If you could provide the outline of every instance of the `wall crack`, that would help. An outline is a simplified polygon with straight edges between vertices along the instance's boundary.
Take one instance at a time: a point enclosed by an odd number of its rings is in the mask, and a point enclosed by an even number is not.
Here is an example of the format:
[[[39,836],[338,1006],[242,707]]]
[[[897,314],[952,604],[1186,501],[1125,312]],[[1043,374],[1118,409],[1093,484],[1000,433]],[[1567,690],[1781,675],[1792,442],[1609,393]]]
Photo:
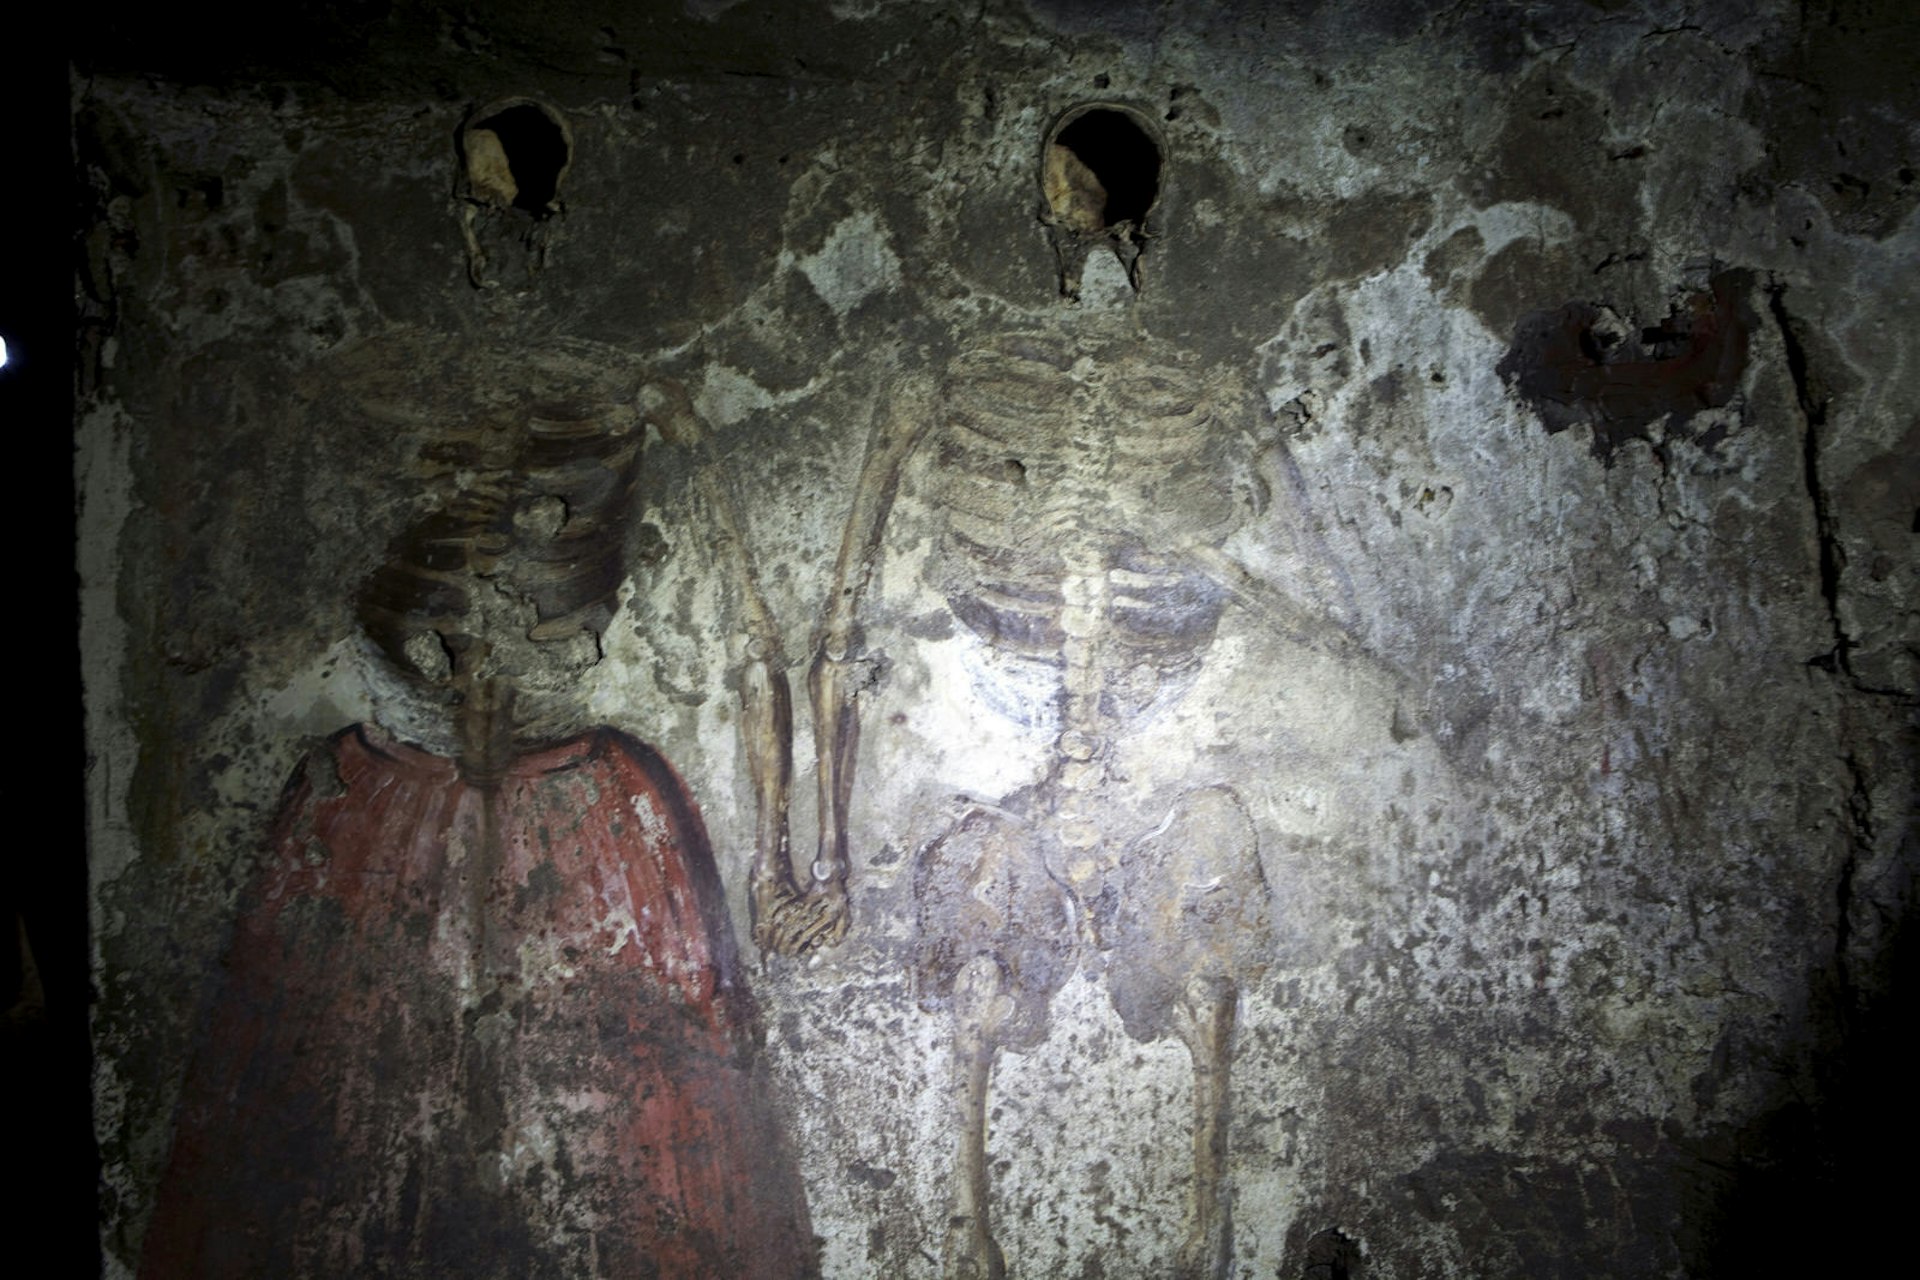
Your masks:
[[[1847,631],[1840,612],[1839,600],[1845,553],[1839,541],[1834,514],[1821,475],[1821,450],[1830,397],[1813,385],[1807,352],[1784,301],[1787,286],[1775,280],[1768,285],[1768,308],[1779,330],[1802,421],[1803,481],[1812,506],[1816,530],[1820,586],[1835,644],[1829,651],[1810,658],[1807,664],[1856,682],[1849,658],[1856,641]]]

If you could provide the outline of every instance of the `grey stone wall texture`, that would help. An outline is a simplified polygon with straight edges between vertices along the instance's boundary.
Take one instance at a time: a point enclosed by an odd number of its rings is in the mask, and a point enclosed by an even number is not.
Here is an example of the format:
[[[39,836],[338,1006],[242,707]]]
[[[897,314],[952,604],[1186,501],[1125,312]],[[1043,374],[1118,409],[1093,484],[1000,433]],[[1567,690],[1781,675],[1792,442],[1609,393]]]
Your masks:
[[[362,722],[443,755],[462,751],[460,651],[406,648],[412,672],[369,642],[364,586],[408,529],[473,478],[435,449],[570,397],[645,439],[605,607],[553,645],[510,584],[488,597],[489,673],[519,690],[521,742],[612,725],[671,760],[703,814],[764,1036],[759,1072],[797,1160],[823,1276],[1439,1277],[1755,1275],[1817,1257],[1846,1272],[1911,1209],[1912,1080],[1892,1034],[1911,991],[1920,440],[1920,20],[1906,3],[1559,0],[1514,4],[686,0],[685,4],[302,5],[217,47],[144,10],[110,24],[71,82],[83,212],[78,467],[103,1245],[109,1276],[135,1274],[175,1134],[177,1109],[288,779],[331,733]],[[592,1239],[531,1200],[508,1274],[595,1275]],[[767,770],[792,760],[792,883],[753,877],[770,852]],[[444,1275],[424,1245],[364,1240],[360,1274]],[[815,844],[844,787],[846,897]],[[493,119],[517,102],[567,167]],[[532,1147],[518,1157],[569,1194],[566,1160]],[[752,693],[791,688],[791,732]],[[346,1075],[365,1046],[323,1044]]]

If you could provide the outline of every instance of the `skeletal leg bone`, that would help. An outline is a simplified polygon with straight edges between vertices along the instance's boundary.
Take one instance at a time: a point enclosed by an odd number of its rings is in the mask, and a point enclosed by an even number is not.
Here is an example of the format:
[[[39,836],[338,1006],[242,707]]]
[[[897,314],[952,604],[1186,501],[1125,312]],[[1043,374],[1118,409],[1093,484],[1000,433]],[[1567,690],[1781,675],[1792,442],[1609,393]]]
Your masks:
[[[1172,1033],[1187,1047],[1194,1070],[1193,1174],[1188,1226],[1174,1272],[1182,1280],[1225,1280],[1232,1268],[1231,1188],[1228,1176],[1232,1048],[1240,989],[1263,974],[1271,941],[1269,893],[1257,855],[1257,835],[1244,805],[1229,788],[1214,786],[1183,793],[1161,825],[1135,843],[1124,865],[1126,878],[1108,981],[1110,993],[1130,1035],[1145,1042]]]
[[[952,1210],[946,1245],[946,1274],[954,1280],[993,1280],[1006,1272],[990,1230],[986,1122],[991,1073],[1000,1048],[1033,1045],[1045,1034],[1050,1000],[1075,968],[1073,911],[1070,897],[1048,873],[1045,834],[1005,811],[975,804],[948,831],[920,851],[914,868],[919,932],[915,969],[921,1007],[949,1014],[953,1029],[952,1112],[956,1143]]]
[[[1014,1002],[1005,989],[1005,975],[999,962],[988,956],[975,956],[957,976],[953,994],[954,1045],[953,1084],[957,1141],[954,1176],[954,1202],[948,1225],[945,1272],[949,1280],[1004,1280],[1006,1272],[1003,1256],[991,1233],[989,1215],[989,1181],[986,1154],[987,1103],[992,1069],[999,1051],[998,1033],[1012,1013]]]
[[[1193,1185],[1189,1234],[1178,1255],[1175,1275],[1180,1280],[1226,1280],[1232,1263],[1231,1192],[1227,1179],[1227,1165],[1231,1092],[1230,1086],[1231,1046],[1238,992],[1231,978],[1203,974],[1191,979],[1173,1013],[1176,1032],[1188,1049],[1194,1068]]]

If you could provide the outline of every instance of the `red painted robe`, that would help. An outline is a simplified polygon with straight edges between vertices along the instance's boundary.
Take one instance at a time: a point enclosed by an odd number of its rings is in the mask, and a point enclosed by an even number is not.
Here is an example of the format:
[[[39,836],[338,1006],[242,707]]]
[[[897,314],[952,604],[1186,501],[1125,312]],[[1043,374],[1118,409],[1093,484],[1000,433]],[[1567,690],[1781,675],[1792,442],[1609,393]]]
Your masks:
[[[800,1185],[757,1069],[756,1014],[744,984],[705,830],[680,778],[654,750],[608,728],[518,759],[490,786],[464,778],[456,763],[354,727],[296,777],[282,805],[268,862],[242,910],[225,981],[183,1096],[172,1159],[143,1251],[142,1276],[785,1277],[813,1275],[813,1241]]]

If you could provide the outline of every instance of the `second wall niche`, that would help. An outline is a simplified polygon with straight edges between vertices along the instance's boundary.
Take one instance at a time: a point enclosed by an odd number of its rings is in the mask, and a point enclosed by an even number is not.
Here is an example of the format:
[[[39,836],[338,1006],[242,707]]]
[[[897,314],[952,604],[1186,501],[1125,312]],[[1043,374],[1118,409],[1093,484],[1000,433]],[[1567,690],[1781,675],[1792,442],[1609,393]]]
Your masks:
[[[1122,104],[1092,101],[1068,109],[1049,128],[1042,148],[1041,183],[1043,198],[1040,219],[1048,227],[1059,259],[1061,292],[1077,298],[1086,255],[1096,244],[1109,244],[1125,266],[1135,291],[1141,287],[1139,260],[1148,239],[1160,231],[1151,218],[1159,203],[1166,155],[1165,141],[1148,116]]]
[[[498,284],[488,273],[489,258],[515,240],[526,249],[529,277],[543,264],[548,250],[547,220],[562,211],[560,192],[573,163],[573,136],[563,116],[551,106],[528,97],[511,97],[486,104],[470,116],[459,132],[460,174],[457,190],[461,200],[470,281],[478,288]]]
[[[572,164],[573,142],[570,129],[557,111],[530,98],[518,97],[498,101],[478,110],[462,130],[461,141],[468,197],[496,207],[516,208],[541,218],[559,210],[558,192]]]

